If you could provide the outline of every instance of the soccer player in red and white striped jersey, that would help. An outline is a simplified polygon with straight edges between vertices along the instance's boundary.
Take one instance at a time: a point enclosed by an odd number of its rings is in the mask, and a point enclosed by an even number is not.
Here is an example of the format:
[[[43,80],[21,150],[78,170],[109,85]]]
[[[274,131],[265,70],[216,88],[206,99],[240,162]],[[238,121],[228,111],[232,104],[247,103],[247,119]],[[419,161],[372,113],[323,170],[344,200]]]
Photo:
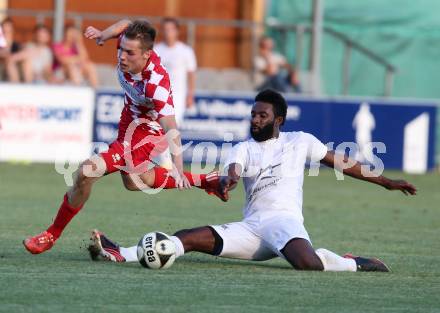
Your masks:
[[[93,27],[86,28],[85,37],[96,41],[99,46],[111,38],[118,38],[118,62],[117,73],[119,81],[125,93],[125,104],[121,114],[117,139],[110,145],[108,150],[87,160],[81,164],[73,185],[66,194],[52,225],[45,231],[35,236],[25,239],[23,243],[28,251],[34,254],[39,254],[51,248],[69,222],[81,209],[89,197],[93,184],[104,175],[120,171],[125,187],[130,190],[140,190],[150,188],[176,188],[183,189],[195,186],[203,189],[210,194],[215,194],[225,201],[227,197],[219,192],[219,180],[217,172],[206,174],[193,174],[183,171],[180,137],[176,125],[169,75],[161,64],[159,56],[153,51],[153,47],[156,31],[147,21],[135,21],[123,20],[101,31]],[[149,168],[154,157],[165,151],[169,147],[173,161],[173,169],[169,170],[158,166]]]

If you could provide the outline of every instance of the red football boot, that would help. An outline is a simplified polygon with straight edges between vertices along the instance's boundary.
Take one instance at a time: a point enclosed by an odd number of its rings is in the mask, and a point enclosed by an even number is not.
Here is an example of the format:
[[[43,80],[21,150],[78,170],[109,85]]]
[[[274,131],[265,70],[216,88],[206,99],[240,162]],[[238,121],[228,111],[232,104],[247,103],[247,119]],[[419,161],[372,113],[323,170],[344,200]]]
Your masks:
[[[55,243],[55,240],[52,234],[46,231],[43,232],[33,237],[29,237],[24,240],[23,239],[23,244],[28,251],[33,254],[39,254],[44,252],[47,250],[51,249]]]

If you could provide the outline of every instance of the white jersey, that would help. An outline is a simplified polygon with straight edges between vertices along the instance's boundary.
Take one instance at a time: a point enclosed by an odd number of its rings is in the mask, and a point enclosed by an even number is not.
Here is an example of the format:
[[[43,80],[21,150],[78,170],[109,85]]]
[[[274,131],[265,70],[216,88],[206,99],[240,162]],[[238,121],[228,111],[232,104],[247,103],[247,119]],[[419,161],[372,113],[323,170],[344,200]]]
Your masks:
[[[328,150],[326,146],[311,134],[300,132],[280,132],[279,137],[262,142],[257,142],[251,138],[234,146],[225,165],[225,168],[232,163],[239,163],[243,169],[242,174],[246,195],[246,203],[243,209],[243,214],[245,219],[263,215],[267,217],[272,213],[287,213],[302,223],[303,219],[302,210],[304,169],[307,162],[318,162],[325,157]]]
[[[179,41],[171,47],[162,42],[155,45],[154,49],[160,57],[162,62],[169,74],[171,83],[171,87],[173,91],[173,97],[176,116],[176,120],[182,120],[186,105],[187,85],[187,78],[188,72],[194,72],[197,67],[195,55],[193,49],[189,46]]]
[[[7,46],[6,40],[3,34],[1,26],[0,27],[0,48],[3,48]]]

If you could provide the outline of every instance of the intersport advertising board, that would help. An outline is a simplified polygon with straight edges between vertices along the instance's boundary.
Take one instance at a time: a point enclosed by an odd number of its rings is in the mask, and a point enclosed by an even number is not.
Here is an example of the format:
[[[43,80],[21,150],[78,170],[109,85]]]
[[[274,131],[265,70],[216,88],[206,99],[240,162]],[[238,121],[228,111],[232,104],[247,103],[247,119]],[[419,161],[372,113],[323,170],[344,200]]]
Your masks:
[[[59,161],[79,162],[89,157],[91,153],[93,118],[95,99],[95,93],[93,89],[82,87],[0,84],[0,161],[54,162]]]

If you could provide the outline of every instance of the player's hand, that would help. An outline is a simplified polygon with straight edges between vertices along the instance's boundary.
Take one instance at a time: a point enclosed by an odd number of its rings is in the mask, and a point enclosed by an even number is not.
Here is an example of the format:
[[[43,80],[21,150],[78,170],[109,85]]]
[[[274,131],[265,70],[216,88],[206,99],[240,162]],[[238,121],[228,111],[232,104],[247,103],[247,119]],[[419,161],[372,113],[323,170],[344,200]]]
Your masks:
[[[191,184],[186,176],[182,173],[183,174],[180,174],[182,182],[182,189],[190,189],[192,188]]]
[[[395,180],[389,179],[385,182],[384,187],[389,190],[398,190],[402,191],[405,195],[416,195],[417,191],[416,187],[404,180]]]
[[[92,26],[90,26],[85,30],[84,35],[87,39],[95,39],[97,44],[98,45],[102,46],[104,44],[104,40],[102,35],[102,31]]]
[[[238,182],[238,181],[229,176],[222,176],[220,180],[220,188],[222,193],[225,194],[226,194],[231,190],[235,188]]]
[[[180,171],[173,167],[174,168],[170,171],[171,177],[173,177],[175,179],[177,188],[180,190],[187,189],[191,189],[192,186],[186,176]]]

